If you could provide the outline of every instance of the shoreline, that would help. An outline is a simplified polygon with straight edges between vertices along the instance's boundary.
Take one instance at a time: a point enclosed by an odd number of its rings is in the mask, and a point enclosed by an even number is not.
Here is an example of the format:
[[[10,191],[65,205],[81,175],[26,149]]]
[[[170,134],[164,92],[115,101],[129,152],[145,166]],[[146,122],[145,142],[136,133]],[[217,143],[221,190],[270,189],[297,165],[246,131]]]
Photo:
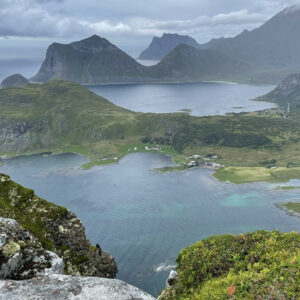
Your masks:
[[[274,206],[279,209],[281,210],[290,216],[291,216],[295,217],[300,218],[300,213],[294,212],[294,211],[283,206],[284,202],[280,202],[278,203],[274,203]]]

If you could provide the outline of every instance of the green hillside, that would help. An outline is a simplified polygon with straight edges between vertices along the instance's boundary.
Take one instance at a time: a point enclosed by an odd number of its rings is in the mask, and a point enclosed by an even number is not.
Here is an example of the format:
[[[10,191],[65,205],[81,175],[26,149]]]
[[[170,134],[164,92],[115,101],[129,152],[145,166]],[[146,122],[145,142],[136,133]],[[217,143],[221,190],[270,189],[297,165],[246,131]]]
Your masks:
[[[213,153],[218,155],[218,162],[227,166],[235,166],[251,168],[259,166],[263,169],[262,173],[268,173],[271,167],[281,167],[276,174],[277,178],[284,180],[288,178],[300,178],[299,170],[300,162],[300,138],[300,123],[298,118],[286,118],[271,110],[266,112],[231,114],[224,116],[196,117],[183,113],[164,114],[142,113],[137,113],[124,109],[93,93],[86,88],[75,83],[54,80],[43,84],[31,84],[21,88],[0,89],[0,155],[17,156],[15,155],[48,152],[56,153],[69,152],[76,152],[88,156],[91,161],[84,167],[89,167],[96,164],[104,164],[111,163],[134,151],[157,152],[153,147],[160,144],[160,152],[173,156],[176,162],[185,166],[190,155],[199,154],[204,157]],[[223,168],[219,178],[227,181]],[[230,178],[236,178],[230,169]],[[267,175],[263,180],[269,180]]]
[[[214,236],[196,243],[181,251],[177,259],[178,267],[177,266],[178,278],[172,289],[166,288],[162,293],[159,300],[194,299],[204,300],[212,299],[299,299],[300,295],[300,234],[295,232],[287,233],[259,231],[256,232],[238,235],[230,235]]]

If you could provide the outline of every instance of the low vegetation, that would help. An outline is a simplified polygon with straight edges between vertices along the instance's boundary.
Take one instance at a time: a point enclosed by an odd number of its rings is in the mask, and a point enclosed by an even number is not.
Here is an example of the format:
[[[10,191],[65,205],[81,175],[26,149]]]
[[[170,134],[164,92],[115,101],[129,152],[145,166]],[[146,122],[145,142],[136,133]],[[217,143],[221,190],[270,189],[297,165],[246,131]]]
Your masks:
[[[295,232],[289,233],[281,233],[277,231],[270,232],[264,231],[259,231],[251,233],[234,235],[229,234],[220,236],[213,236],[207,239],[200,241],[181,251],[177,259],[178,267],[177,266],[178,277],[172,289],[166,288],[162,293],[159,299],[162,300],[173,299],[241,299],[298,299],[300,296],[300,234]]]
[[[227,167],[217,170],[214,176],[218,179],[222,181],[228,181],[231,183],[242,184],[242,183],[262,181],[275,182],[285,182],[291,179],[296,178],[300,178],[300,167],[290,168],[280,167],[276,168],[254,167]]]

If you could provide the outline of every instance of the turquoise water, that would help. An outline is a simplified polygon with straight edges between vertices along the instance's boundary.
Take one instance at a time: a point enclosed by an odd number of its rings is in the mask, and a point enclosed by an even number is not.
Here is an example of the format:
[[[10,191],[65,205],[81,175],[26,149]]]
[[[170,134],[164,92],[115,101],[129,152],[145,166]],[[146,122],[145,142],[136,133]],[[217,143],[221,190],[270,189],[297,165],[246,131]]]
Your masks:
[[[205,82],[199,83],[184,83],[132,84],[118,84],[108,85],[86,86],[92,91],[108,99],[112,102],[120,106],[134,111],[162,113],[177,112],[186,109],[190,110],[191,114],[200,116],[205,115],[209,115],[224,114],[230,112],[256,111],[273,107],[273,104],[269,103],[259,102],[250,100],[270,92],[275,86],[260,86],[240,84]]]
[[[94,243],[100,243],[102,248],[108,251],[116,258],[119,269],[118,277],[147,291],[154,295],[163,288],[170,268],[174,267],[176,258],[180,250],[196,241],[214,234],[235,233],[251,231],[258,229],[289,231],[294,230],[300,231],[300,218],[290,216],[275,207],[274,203],[282,201],[299,201],[300,191],[273,191],[273,185],[266,183],[235,185],[220,182],[210,176],[212,172],[204,169],[195,169],[177,173],[155,174],[150,169],[173,164],[169,158],[160,154],[136,153],[125,157],[119,164],[102,167],[95,167],[88,171],[77,168],[87,160],[83,157],[72,154],[45,156],[40,155],[16,158],[2,161],[0,172],[9,174],[13,179],[27,187],[33,188],[39,196],[58,204],[66,206],[77,214],[84,224],[88,238]],[[300,184],[294,181],[295,186]]]

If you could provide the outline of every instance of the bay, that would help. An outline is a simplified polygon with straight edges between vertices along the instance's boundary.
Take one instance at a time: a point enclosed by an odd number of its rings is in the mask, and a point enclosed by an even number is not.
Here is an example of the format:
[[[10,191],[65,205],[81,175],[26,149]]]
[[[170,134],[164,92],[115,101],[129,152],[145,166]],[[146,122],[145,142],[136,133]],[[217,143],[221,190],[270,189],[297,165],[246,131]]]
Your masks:
[[[158,174],[150,171],[155,168],[173,164],[170,158],[159,154],[137,153],[126,156],[118,164],[84,170],[78,168],[88,159],[74,154],[47,156],[37,155],[20,157],[2,161],[0,171],[9,175],[16,181],[27,187],[33,188],[39,196],[70,209],[81,219],[86,229],[87,236],[94,244],[99,243],[103,249],[112,254],[116,259],[119,269],[118,277],[155,295],[163,288],[170,269],[175,267],[175,260],[181,249],[197,241],[213,234],[238,233],[260,229],[285,231],[300,230],[300,219],[289,215],[275,207],[275,203],[283,201],[298,201],[300,194],[298,190],[284,191],[274,191],[274,185],[267,183],[260,183],[237,185],[220,182],[211,176],[212,171],[203,169],[193,169],[182,172]]]

